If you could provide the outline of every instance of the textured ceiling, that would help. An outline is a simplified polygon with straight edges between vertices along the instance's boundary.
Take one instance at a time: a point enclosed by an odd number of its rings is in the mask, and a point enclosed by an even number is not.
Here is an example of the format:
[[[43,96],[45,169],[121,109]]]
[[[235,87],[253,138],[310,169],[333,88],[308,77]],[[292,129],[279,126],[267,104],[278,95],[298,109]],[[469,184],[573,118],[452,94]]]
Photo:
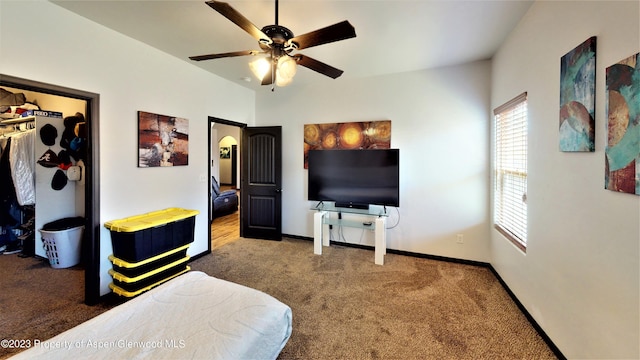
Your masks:
[[[335,80],[305,68],[299,68],[292,85],[336,81],[347,78],[365,77],[411,71],[458,64],[491,58],[534,1],[497,1],[475,0],[471,1],[397,0],[322,1],[304,0],[280,0],[279,5],[279,24],[300,35],[347,19],[355,28],[358,37],[293,52],[303,54],[343,70],[345,74]],[[51,1],[84,17],[243,86],[256,89],[261,86],[253,77],[247,65],[253,56],[237,57],[196,62],[189,60],[189,56],[245,50],[259,50],[257,42],[251,36],[201,1],[75,1]],[[275,23],[275,1],[244,0],[227,2],[259,28]]]

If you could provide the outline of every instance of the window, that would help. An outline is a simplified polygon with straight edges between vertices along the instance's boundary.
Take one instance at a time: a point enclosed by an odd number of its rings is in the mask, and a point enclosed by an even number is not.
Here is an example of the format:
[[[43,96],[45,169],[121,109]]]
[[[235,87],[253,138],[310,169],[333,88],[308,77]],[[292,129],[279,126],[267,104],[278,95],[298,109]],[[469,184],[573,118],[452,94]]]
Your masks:
[[[494,110],[495,120],[494,206],[494,227],[523,251],[526,251],[527,233],[527,118],[527,94],[526,92]]]

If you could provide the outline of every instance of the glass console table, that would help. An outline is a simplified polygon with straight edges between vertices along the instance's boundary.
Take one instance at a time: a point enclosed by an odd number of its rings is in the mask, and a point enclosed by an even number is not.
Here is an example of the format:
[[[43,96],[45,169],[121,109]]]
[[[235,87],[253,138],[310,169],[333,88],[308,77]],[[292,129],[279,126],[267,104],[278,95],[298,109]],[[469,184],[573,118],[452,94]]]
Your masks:
[[[322,246],[330,246],[329,231],[329,225],[336,226],[343,226],[357,228],[367,229],[375,231],[375,255],[374,260],[375,264],[384,265],[384,256],[386,253],[386,220],[388,216],[386,208],[379,206],[372,206],[368,209],[364,209],[341,207],[335,207],[334,203],[326,203],[322,202],[315,206],[311,206],[311,210],[317,211],[314,215],[314,254],[322,255]],[[364,216],[366,220],[362,220],[344,219],[343,216],[333,217],[327,215],[331,213],[360,215]]]

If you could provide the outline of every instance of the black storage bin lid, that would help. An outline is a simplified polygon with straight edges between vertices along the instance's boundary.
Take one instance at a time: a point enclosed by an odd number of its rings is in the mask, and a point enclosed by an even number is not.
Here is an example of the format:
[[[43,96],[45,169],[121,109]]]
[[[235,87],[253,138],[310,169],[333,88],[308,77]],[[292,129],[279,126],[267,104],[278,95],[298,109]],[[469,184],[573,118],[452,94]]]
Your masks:
[[[66,230],[85,225],[85,219],[82,217],[68,217],[50,222],[43,225],[42,230],[47,231],[59,231]]]

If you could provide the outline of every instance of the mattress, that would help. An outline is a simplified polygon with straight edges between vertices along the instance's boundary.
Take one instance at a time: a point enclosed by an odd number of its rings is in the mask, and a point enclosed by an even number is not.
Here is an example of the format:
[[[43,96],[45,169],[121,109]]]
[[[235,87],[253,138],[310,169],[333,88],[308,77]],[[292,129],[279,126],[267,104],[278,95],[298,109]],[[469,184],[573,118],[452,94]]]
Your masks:
[[[178,277],[50,339],[42,342],[35,341],[30,349],[17,354],[14,359],[138,359],[143,358],[168,359],[275,359],[288,341],[292,330],[292,315],[290,307],[269,295],[254,289],[212,277],[202,272],[192,271]]]

